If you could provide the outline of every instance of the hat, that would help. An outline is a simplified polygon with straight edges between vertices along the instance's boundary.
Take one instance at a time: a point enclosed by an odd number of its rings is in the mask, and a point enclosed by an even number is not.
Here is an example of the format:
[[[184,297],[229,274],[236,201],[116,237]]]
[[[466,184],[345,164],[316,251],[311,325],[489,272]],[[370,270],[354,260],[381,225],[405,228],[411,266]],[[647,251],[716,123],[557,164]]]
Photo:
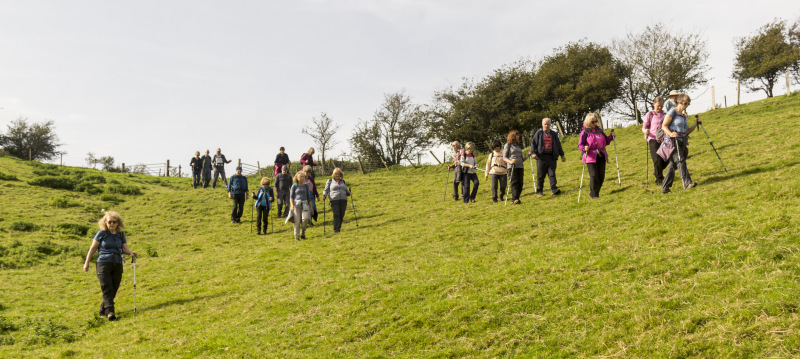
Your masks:
[[[668,95],[669,96],[677,96],[682,94],[679,91],[675,90],[671,90]]]
[[[236,171],[242,171],[242,167],[241,166],[237,166],[236,169]]]

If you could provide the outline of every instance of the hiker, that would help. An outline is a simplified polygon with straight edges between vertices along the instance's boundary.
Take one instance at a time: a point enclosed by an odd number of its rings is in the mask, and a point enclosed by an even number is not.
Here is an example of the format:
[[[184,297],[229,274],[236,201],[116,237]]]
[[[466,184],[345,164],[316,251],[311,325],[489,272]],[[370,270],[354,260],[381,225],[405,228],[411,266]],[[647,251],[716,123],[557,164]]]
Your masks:
[[[311,177],[315,177],[315,174],[313,170],[313,167],[318,165],[314,163],[313,159],[313,155],[315,151],[313,147],[306,152],[308,153],[303,154],[300,159],[300,162],[304,171],[306,167],[310,167],[311,168],[311,172],[310,173]]]
[[[557,133],[551,131],[552,121],[549,117],[542,120],[542,128],[534,134],[529,152],[536,160],[537,170],[537,195],[543,198],[543,189],[545,174],[549,177],[550,190],[552,195],[557,195],[562,192],[557,188],[556,170],[558,157],[561,157],[562,162],[565,162],[565,154],[563,150]]]
[[[190,164],[192,171],[192,189],[196,189],[198,185],[200,185],[203,166],[202,160],[200,156],[200,152],[196,151],[194,157],[190,159]]]
[[[333,214],[333,228],[334,232],[339,234],[347,206],[348,199],[347,197],[351,195],[343,178],[343,173],[341,169],[337,167],[333,171],[331,179],[328,179],[325,185],[322,199],[330,198],[330,204]]]
[[[272,208],[272,204],[274,200],[274,195],[273,190],[270,186],[270,177],[263,177],[260,182],[261,186],[260,185],[257,195],[254,191],[251,196],[255,201],[254,206],[256,209],[257,217],[256,221],[257,227],[257,235],[261,235],[262,222],[263,222],[264,230],[263,234],[267,235],[269,212]],[[232,177],[231,181],[233,181]]]
[[[461,157],[460,161],[462,168],[462,193],[463,203],[475,203],[475,200],[479,186],[479,182],[476,169],[477,165],[477,161],[474,154],[475,144],[472,142],[467,142],[464,152]],[[473,186],[471,193],[470,192],[470,182],[472,182]]]
[[[448,166],[448,169],[455,169],[453,180],[453,200],[459,200],[459,187],[461,180],[461,174],[460,159],[463,152],[460,145],[459,141],[454,141],[450,144],[454,152],[454,161],[452,165]]]
[[[670,138],[662,142],[658,152],[661,157],[669,164],[666,175],[663,182],[661,192],[664,194],[672,193],[670,189],[673,183],[676,168],[679,170],[684,189],[691,189],[697,185],[693,183],[686,164],[688,153],[688,137],[702,122],[698,116],[695,125],[689,127],[687,117],[686,108],[690,105],[691,101],[688,95],[682,95],[678,97],[678,105],[667,113],[662,123],[662,129],[664,134]]]
[[[523,187],[524,163],[528,157],[523,155],[520,145],[520,140],[521,136],[518,130],[511,130],[507,137],[507,142],[503,149],[503,158],[511,174],[510,177],[510,187],[513,204],[521,204],[520,198]]]
[[[225,156],[221,153],[221,149],[217,147],[216,153],[213,157],[214,170],[213,175],[212,185],[212,189],[215,188],[218,178],[221,175],[223,183],[227,188],[228,183],[225,172],[224,165],[231,162],[231,160],[226,160]]]
[[[287,165],[281,166],[281,173],[275,177],[275,189],[277,192],[277,214],[280,219],[289,215],[289,195],[292,184],[292,178],[289,174],[289,169]]]
[[[677,102],[678,98],[681,94],[679,91],[675,90],[671,90],[668,95],[669,98],[665,103],[663,107],[663,111],[666,113],[673,109],[677,106]]]
[[[311,205],[312,197],[313,195],[310,188],[306,183],[306,176],[305,172],[301,171],[294,176],[294,183],[290,191],[290,210],[292,211],[294,219],[294,236],[296,240],[305,239],[305,231],[310,217],[313,212]]]
[[[202,166],[202,187],[207,188],[211,179],[212,165],[212,159],[209,154],[209,150],[206,148],[205,155],[201,157],[203,165]]]
[[[494,139],[491,144],[493,151],[487,159],[484,179],[486,180],[488,176],[491,176],[492,199],[494,203],[498,203],[498,197],[501,201],[505,197],[507,182],[507,175],[508,171],[503,160],[502,149],[502,144],[500,140]],[[499,197],[498,194],[498,183],[499,185]]]
[[[590,113],[585,117],[584,126],[579,137],[578,147],[582,153],[582,162],[586,164],[589,174],[590,196],[592,199],[599,198],[599,192],[604,182],[606,164],[609,160],[607,152],[605,148],[616,137],[613,132],[607,136],[602,129],[602,124],[598,116],[594,113]]]
[[[289,165],[290,161],[288,156],[285,152],[285,148],[282,146],[279,150],[279,154],[277,154],[274,163],[274,172],[273,176],[276,177],[281,173],[281,168]],[[277,188],[277,181],[276,186]]]
[[[657,153],[664,136],[664,133],[661,127],[664,118],[666,114],[663,110],[664,100],[660,95],[654,99],[653,106],[654,109],[650,111],[645,115],[645,119],[643,123],[642,131],[645,135],[653,164],[653,173],[656,185],[661,186],[663,182],[664,178],[663,170],[667,163]]]
[[[309,225],[311,225],[318,220],[316,200],[319,196],[314,176],[312,166],[306,166],[302,169],[306,176],[305,179],[305,184],[309,185],[311,192],[312,197],[310,202],[314,211],[312,215],[313,222],[309,220]]]
[[[115,297],[118,291],[121,281],[123,270],[123,259],[121,255],[125,254],[135,257],[137,253],[129,249],[124,232],[124,223],[118,213],[113,211],[107,211],[98,222],[99,230],[95,235],[85,260],[83,270],[87,273],[92,255],[97,251],[98,255],[96,262],[96,274],[100,283],[103,299],[98,313],[100,317],[105,317],[110,321],[115,320]]]
[[[233,200],[231,216],[231,223],[241,223],[241,219],[243,212],[245,200],[246,199],[245,195],[249,192],[247,178],[242,175],[242,167],[236,167],[236,174],[231,177],[227,187],[228,193],[228,197]]]

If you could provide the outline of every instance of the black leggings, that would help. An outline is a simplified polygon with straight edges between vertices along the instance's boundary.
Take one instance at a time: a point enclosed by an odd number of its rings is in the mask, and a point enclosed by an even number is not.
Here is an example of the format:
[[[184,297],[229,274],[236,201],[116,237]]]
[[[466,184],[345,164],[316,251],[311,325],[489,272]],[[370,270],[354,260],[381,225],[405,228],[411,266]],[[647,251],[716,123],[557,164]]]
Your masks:
[[[102,316],[115,312],[115,305],[114,300],[120,285],[123,271],[123,265],[120,263],[96,262],[96,271],[97,277],[100,283],[103,298],[103,302],[101,304],[99,314]]]
[[[269,211],[267,206],[256,206],[257,218],[256,222],[257,224],[257,229],[260,233],[262,226],[263,222],[264,233],[266,233],[269,227],[268,228]]]

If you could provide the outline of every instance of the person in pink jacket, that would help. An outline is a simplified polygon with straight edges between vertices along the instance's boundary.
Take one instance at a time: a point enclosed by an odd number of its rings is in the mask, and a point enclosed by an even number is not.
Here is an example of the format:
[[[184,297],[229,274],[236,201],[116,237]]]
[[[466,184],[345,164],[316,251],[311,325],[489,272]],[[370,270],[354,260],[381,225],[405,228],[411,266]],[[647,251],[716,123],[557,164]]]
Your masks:
[[[589,113],[585,118],[584,123],[584,127],[579,137],[578,147],[582,154],[582,162],[586,164],[589,174],[590,198],[599,198],[599,193],[605,178],[605,170],[609,157],[605,147],[614,140],[615,134],[606,135],[602,129],[600,119],[593,113]]]

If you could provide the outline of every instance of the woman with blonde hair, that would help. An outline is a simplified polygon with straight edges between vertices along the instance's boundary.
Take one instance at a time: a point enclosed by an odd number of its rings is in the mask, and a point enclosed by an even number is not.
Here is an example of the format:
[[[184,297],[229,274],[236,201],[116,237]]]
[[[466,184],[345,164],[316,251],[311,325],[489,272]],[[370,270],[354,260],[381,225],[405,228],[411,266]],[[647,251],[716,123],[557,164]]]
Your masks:
[[[341,169],[337,167],[333,171],[331,179],[327,180],[323,193],[323,201],[329,197],[330,199],[330,204],[333,214],[333,228],[335,234],[340,232],[343,219],[347,206],[348,196],[350,196],[350,192],[343,178],[343,173]]]
[[[465,146],[465,150],[461,156],[460,161],[462,168],[462,183],[461,181],[463,203],[474,203],[477,193],[479,185],[479,181],[476,170],[477,166],[477,161],[474,154],[475,144],[472,142],[468,142]],[[473,186],[471,193],[470,191],[470,182],[472,182]]]
[[[604,182],[606,164],[609,160],[608,154],[605,148],[615,138],[615,134],[607,135],[603,131],[601,122],[598,116],[594,113],[589,113],[585,118],[584,123],[584,127],[579,136],[579,140],[578,144],[579,150],[583,153],[582,158],[582,162],[586,164],[589,174],[590,198],[599,198],[599,192]]]
[[[528,157],[523,155],[520,145],[520,140],[521,136],[518,130],[511,130],[507,137],[507,142],[503,149],[503,160],[505,161],[510,172],[510,187],[513,204],[521,204],[520,197],[523,187],[524,163]]]
[[[99,252],[96,262],[96,274],[100,283],[103,299],[98,314],[102,317],[107,317],[109,321],[116,320],[114,300],[120,285],[123,271],[123,253],[135,257],[137,253],[129,249],[125,235],[122,231],[125,227],[122,219],[117,212],[109,211],[98,221],[99,230],[95,235],[85,260],[83,271],[88,271],[91,259],[95,252]]]
[[[306,183],[306,174],[300,170],[294,177],[294,183],[290,191],[290,210],[292,211],[294,218],[294,236],[296,240],[305,239],[305,231],[307,227],[308,221],[313,211],[311,204],[313,195],[308,185]]]
[[[661,194],[666,194],[671,193],[671,187],[673,183],[676,169],[679,171],[683,184],[683,189],[691,189],[697,185],[692,180],[687,167],[686,162],[688,154],[688,137],[696,128],[702,122],[700,118],[696,116],[696,124],[692,126],[688,126],[687,114],[686,109],[690,105],[691,101],[688,95],[679,95],[677,101],[677,106],[669,111],[666,115],[661,125],[664,134],[670,138],[665,138],[660,147],[658,153],[669,165],[662,186]]]
[[[274,194],[273,190],[270,186],[271,181],[269,177],[263,177],[260,182],[261,186],[259,188],[258,193],[252,193],[252,197],[255,201],[254,206],[256,209],[257,215],[256,219],[257,227],[257,235],[261,235],[262,221],[264,229],[263,234],[267,234],[269,214],[274,200]],[[250,230],[252,231],[252,225]]]

